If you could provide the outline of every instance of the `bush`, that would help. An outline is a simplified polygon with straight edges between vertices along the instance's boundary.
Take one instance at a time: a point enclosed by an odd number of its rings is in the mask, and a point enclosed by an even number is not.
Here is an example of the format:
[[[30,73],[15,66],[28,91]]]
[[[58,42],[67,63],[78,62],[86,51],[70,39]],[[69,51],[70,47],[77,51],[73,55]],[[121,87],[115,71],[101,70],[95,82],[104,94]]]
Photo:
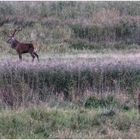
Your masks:
[[[116,127],[117,127],[119,131],[128,131],[130,128],[132,123],[131,122],[130,118],[126,115],[124,114],[125,115],[120,115],[115,121],[114,123]]]
[[[86,108],[97,108],[104,107],[108,107],[112,105],[115,106],[116,102],[117,101],[115,101],[113,96],[108,96],[106,97],[101,98],[93,97],[88,97],[90,98],[86,100],[85,105]]]

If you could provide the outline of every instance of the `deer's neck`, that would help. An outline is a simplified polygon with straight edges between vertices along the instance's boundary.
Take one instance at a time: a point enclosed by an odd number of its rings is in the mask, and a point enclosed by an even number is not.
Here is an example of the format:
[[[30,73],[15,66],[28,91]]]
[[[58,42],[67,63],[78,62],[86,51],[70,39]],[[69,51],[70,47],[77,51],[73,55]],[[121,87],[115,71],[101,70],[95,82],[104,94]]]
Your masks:
[[[13,39],[11,45],[12,48],[16,48],[16,47],[19,43],[20,42],[15,39]]]

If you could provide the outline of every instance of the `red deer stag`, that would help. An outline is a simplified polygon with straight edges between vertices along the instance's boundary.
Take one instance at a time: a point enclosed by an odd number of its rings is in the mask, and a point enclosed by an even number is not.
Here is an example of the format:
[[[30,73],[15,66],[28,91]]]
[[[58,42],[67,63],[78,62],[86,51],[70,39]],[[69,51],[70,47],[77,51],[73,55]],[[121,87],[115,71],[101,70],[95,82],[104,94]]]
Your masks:
[[[22,54],[25,53],[30,53],[32,57],[32,62],[33,62],[35,57],[37,57],[37,58],[39,62],[39,57],[37,53],[35,51],[34,47],[32,43],[22,43],[17,40],[16,40],[14,36],[15,36],[16,32],[18,32],[22,30],[21,28],[14,29],[14,32],[12,33],[13,34],[8,37],[10,37],[7,41],[8,44],[10,44],[11,48],[15,49],[17,52],[19,56],[19,59],[22,60]]]

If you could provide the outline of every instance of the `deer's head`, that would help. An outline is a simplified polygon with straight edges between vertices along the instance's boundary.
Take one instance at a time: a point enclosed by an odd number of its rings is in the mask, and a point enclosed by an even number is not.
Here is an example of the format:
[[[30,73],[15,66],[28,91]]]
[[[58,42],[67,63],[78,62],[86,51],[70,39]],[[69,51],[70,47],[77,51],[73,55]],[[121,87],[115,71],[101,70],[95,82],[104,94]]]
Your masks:
[[[15,38],[16,37],[14,37],[16,33],[22,30],[19,26],[18,28],[14,29],[13,33],[10,35],[7,36],[9,37],[8,40],[6,42],[11,45],[12,48],[15,48],[18,42]]]

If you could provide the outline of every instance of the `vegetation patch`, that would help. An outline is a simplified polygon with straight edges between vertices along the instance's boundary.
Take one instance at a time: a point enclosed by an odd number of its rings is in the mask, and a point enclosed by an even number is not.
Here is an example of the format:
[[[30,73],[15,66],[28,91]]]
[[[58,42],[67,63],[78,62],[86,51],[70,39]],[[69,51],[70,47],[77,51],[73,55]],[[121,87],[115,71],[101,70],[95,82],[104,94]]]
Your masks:
[[[56,138],[64,139],[71,138],[112,138],[140,138],[139,132],[140,128],[140,122],[137,104],[140,84],[140,65],[139,61],[140,57],[139,51],[140,47],[140,41],[139,37],[140,33],[140,2],[79,2],[75,1],[59,2],[12,2],[0,1],[0,50],[1,54],[0,61],[0,139],[10,138],[14,139],[19,138],[39,139]],[[13,32],[16,27],[21,27],[22,31],[15,35],[16,39],[22,42],[33,43],[36,50],[40,58],[40,62],[30,63],[30,58],[28,61],[28,54],[24,56],[22,62],[17,61],[18,57],[15,50],[11,49],[6,42],[9,35]]]
[[[113,97],[114,98],[113,96],[108,96],[106,97],[101,98],[93,97],[88,97],[90,98],[86,100],[85,105],[86,108],[95,108],[104,107],[108,107],[112,105],[115,106],[115,104],[118,102],[114,101]]]
[[[79,138],[83,136],[85,138],[99,137],[100,138],[106,137],[106,136],[114,138],[118,136],[118,130],[119,132],[120,138],[128,138],[133,137],[131,133],[131,137],[129,134],[131,131],[131,127],[136,126],[137,131],[140,127],[135,123],[138,122],[138,118],[134,116],[133,121],[133,123],[129,114],[131,114],[129,111],[126,115],[126,113],[118,113],[114,115],[116,116],[110,117],[102,115],[97,111],[88,109],[78,108],[58,108],[52,108],[48,107],[44,104],[43,106],[36,106],[24,109],[23,108],[19,110],[8,110],[4,113],[0,113],[0,137],[3,138],[72,138],[76,137]],[[139,133],[135,133],[133,136],[139,138]],[[109,131],[112,127],[112,137]],[[60,135],[59,131],[64,132]],[[128,135],[126,136],[125,134],[127,131]],[[82,135],[81,132],[85,134],[86,135]],[[88,128],[88,132],[87,134],[87,130]]]

